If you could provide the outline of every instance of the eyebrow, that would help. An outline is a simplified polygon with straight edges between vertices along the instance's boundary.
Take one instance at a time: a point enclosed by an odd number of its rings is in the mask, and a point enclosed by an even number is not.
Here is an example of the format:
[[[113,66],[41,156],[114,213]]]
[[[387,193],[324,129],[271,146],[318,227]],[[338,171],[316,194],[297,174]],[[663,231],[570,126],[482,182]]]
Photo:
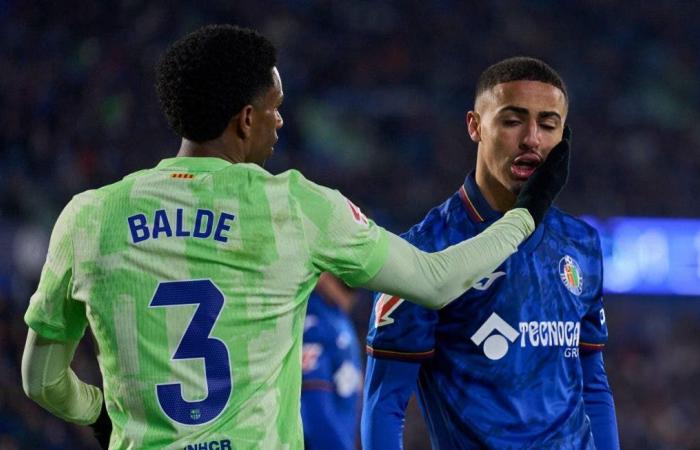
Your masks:
[[[529,110],[525,108],[511,105],[509,105],[502,108],[499,112],[499,114],[505,112],[513,112],[518,114],[529,115]],[[538,118],[543,118],[556,117],[561,120],[561,117],[559,113],[555,111],[543,111],[538,114]]]

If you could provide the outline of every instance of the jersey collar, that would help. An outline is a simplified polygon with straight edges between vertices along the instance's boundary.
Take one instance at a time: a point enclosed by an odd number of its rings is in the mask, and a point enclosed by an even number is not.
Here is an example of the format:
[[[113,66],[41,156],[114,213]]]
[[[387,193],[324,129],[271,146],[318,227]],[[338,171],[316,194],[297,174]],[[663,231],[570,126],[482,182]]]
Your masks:
[[[459,194],[471,221],[478,224],[478,229],[482,231],[493,222],[503,216],[503,213],[492,209],[481,193],[476,183],[474,169],[467,176],[464,183],[460,189]],[[537,247],[542,238],[544,227],[542,224],[535,229],[532,235],[519,246],[520,250],[530,251]]]
[[[481,193],[476,183],[474,169],[467,176],[464,183],[459,190],[459,194],[466,209],[469,217],[475,223],[493,222],[504,215],[500,212],[493,210]]]
[[[191,172],[208,172],[222,169],[233,164],[230,162],[217,157],[174,157],[162,160],[157,166],[158,169],[175,170],[185,170]]]

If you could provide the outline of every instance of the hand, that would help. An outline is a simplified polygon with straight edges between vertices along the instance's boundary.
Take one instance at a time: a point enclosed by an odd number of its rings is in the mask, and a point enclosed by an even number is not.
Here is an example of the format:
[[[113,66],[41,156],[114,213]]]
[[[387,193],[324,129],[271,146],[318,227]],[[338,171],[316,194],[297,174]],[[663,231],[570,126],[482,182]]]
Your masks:
[[[564,128],[562,141],[553,148],[544,163],[540,165],[524,184],[518,196],[514,207],[526,208],[532,216],[536,226],[541,222],[546,212],[567,181],[569,170],[569,162],[571,130],[567,124]]]
[[[102,449],[108,449],[112,430],[112,424],[106,410],[105,401],[103,401],[101,412],[96,421],[92,424],[90,426],[93,430],[95,437],[99,443]]]

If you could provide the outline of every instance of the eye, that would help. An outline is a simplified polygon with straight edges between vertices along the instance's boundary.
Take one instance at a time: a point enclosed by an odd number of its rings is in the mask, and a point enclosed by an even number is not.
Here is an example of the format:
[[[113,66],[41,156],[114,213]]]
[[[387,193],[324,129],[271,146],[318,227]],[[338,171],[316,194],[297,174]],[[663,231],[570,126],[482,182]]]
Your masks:
[[[556,130],[557,127],[555,125],[549,124],[540,124],[540,127],[548,131],[552,131]]]
[[[513,119],[505,119],[503,122],[504,125],[508,127],[512,127],[517,126],[522,123],[521,122],[521,121]]]

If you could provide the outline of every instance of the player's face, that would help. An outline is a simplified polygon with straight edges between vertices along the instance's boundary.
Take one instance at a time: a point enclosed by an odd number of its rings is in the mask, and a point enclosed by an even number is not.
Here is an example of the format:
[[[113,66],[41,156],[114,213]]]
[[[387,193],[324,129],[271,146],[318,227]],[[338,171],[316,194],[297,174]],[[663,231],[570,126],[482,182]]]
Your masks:
[[[273,152],[273,148],[278,139],[277,132],[283,125],[283,120],[279,111],[283,98],[283,92],[281,80],[279,73],[276,67],[272,67],[272,71],[273,85],[253,103],[250,150],[247,161],[262,165],[265,161]]]
[[[476,176],[477,183],[489,203],[498,210],[504,210],[510,208],[524,183],[547,157],[554,146],[561,141],[567,110],[566,98],[561,90],[549,84],[536,81],[516,81],[499,84],[477,97],[475,111],[468,112],[467,121],[470,136],[478,145]]]

